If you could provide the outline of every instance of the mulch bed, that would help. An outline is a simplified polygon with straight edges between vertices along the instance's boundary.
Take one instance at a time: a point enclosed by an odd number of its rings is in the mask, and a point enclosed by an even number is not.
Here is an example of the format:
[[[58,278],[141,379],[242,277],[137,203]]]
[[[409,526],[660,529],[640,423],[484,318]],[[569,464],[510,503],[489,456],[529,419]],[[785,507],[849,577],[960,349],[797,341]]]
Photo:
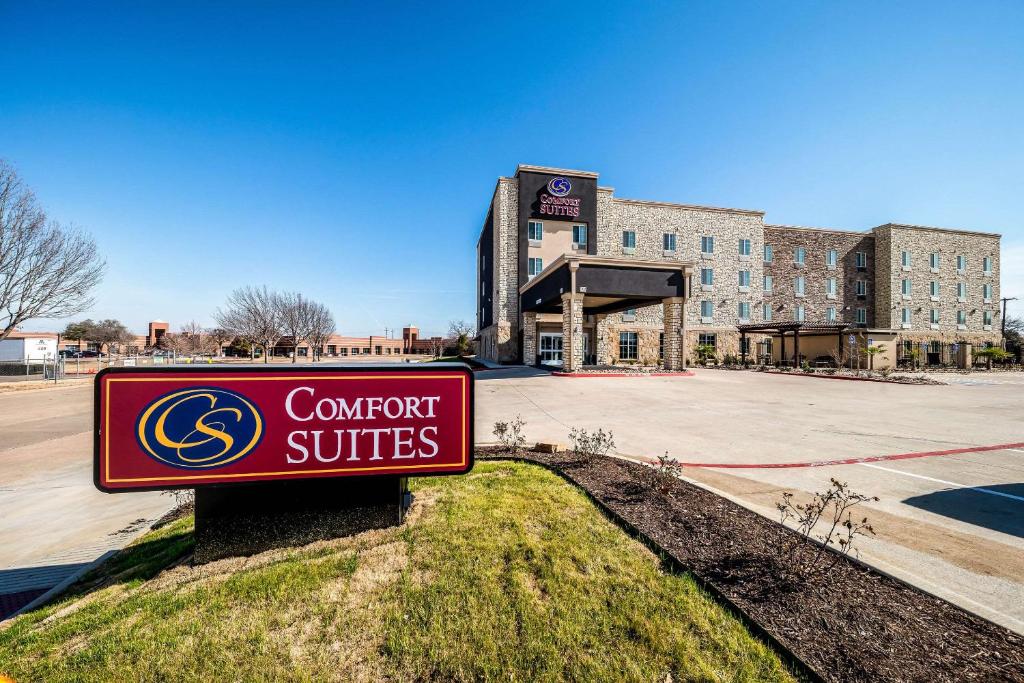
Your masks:
[[[583,488],[602,506],[730,602],[817,675],[830,681],[1024,681],[1024,637],[851,560],[839,561],[827,577],[794,585],[779,578],[780,549],[796,532],[683,480],[666,477],[643,465],[605,457],[583,458],[572,453],[546,454],[522,451],[516,458],[547,466]],[[479,458],[505,458],[493,448],[477,449]]]

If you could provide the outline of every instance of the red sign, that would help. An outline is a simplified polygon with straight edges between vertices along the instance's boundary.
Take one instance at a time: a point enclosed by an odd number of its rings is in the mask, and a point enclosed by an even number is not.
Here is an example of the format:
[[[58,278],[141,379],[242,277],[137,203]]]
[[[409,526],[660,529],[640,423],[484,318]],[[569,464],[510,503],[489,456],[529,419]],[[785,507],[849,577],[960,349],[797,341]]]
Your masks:
[[[399,474],[404,475],[461,474],[470,471],[473,461],[473,372],[461,364],[397,364],[393,366],[268,368],[234,367],[109,368],[98,373],[95,383],[95,486],[104,491],[148,490],[301,478]]]

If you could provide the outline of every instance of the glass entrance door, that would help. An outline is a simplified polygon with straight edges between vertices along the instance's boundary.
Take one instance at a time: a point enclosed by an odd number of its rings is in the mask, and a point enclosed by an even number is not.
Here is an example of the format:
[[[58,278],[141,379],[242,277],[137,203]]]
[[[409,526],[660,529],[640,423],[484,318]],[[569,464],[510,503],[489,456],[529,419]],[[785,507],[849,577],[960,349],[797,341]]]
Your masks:
[[[563,358],[562,354],[563,346],[562,334],[558,333],[540,333],[540,359],[542,364],[555,365],[562,365]]]

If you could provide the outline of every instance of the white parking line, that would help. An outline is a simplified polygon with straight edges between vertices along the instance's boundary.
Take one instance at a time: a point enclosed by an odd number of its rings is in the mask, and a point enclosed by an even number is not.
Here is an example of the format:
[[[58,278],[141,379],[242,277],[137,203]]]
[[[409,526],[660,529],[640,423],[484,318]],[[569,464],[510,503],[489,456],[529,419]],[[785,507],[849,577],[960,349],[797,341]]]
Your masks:
[[[1024,502],[1024,497],[1010,494],[981,487],[975,487],[921,475],[898,470],[868,463],[856,463],[862,466],[899,474],[920,479],[934,482],[960,489],[970,489],[974,491],[985,493],[1018,501],[1019,502]]]

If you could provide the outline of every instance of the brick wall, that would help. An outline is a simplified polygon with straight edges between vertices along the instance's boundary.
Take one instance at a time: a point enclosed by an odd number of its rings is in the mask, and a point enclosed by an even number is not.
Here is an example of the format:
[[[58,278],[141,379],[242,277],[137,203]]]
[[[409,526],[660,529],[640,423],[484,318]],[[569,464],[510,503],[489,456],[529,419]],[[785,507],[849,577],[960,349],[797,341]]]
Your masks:
[[[875,229],[876,239],[876,252],[882,252],[878,260],[888,262],[888,273],[880,271],[876,308],[881,325],[906,331],[973,334],[997,340],[1000,326],[999,237],[995,235],[889,224]],[[902,308],[911,309],[910,328],[904,328],[902,321]],[[966,284],[965,301],[957,301],[957,283]],[[992,257],[992,274],[983,273],[983,257]],[[992,312],[992,330],[984,330],[984,311]],[[902,283],[904,279],[910,280],[912,290],[908,299],[903,296]],[[983,284],[993,286],[989,303],[984,303]],[[966,256],[966,269],[962,272],[957,272],[958,255]],[[938,327],[932,327],[930,313],[933,308],[939,311]],[[911,262],[909,268],[904,268],[901,257],[904,251],[910,252]],[[932,270],[930,259],[932,253],[939,254],[939,266]],[[933,299],[930,284],[933,280],[939,284],[939,295]],[[957,313],[964,310],[966,323],[958,328]]]
[[[805,321],[809,323],[827,323],[827,308],[835,307],[837,323],[856,324],[857,308],[865,308],[866,327],[875,327],[874,284],[876,263],[874,237],[870,234],[839,231],[765,225],[765,243],[773,248],[773,261],[764,264],[764,274],[773,277],[773,291],[764,295],[764,302],[771,307],[773,321],[796,320],[796,305],[803,305],[805,309]],[[795,294],[795,279],[803,275],[805,283],[803,298]],[[795,264],[794,253],[799,246],[805,249],[804,266]],[[837,251],[837,262],[833,269],[827,265],[827,254],[830,249]],[[836,288],[834,299],[827,295],[827,280],[835,278]],[[856,283],[859,279],[864,281],[866,294],[862,297],[856,295]],[[866,266],[861,270],[856,266],[857,252],[863,252]]]

